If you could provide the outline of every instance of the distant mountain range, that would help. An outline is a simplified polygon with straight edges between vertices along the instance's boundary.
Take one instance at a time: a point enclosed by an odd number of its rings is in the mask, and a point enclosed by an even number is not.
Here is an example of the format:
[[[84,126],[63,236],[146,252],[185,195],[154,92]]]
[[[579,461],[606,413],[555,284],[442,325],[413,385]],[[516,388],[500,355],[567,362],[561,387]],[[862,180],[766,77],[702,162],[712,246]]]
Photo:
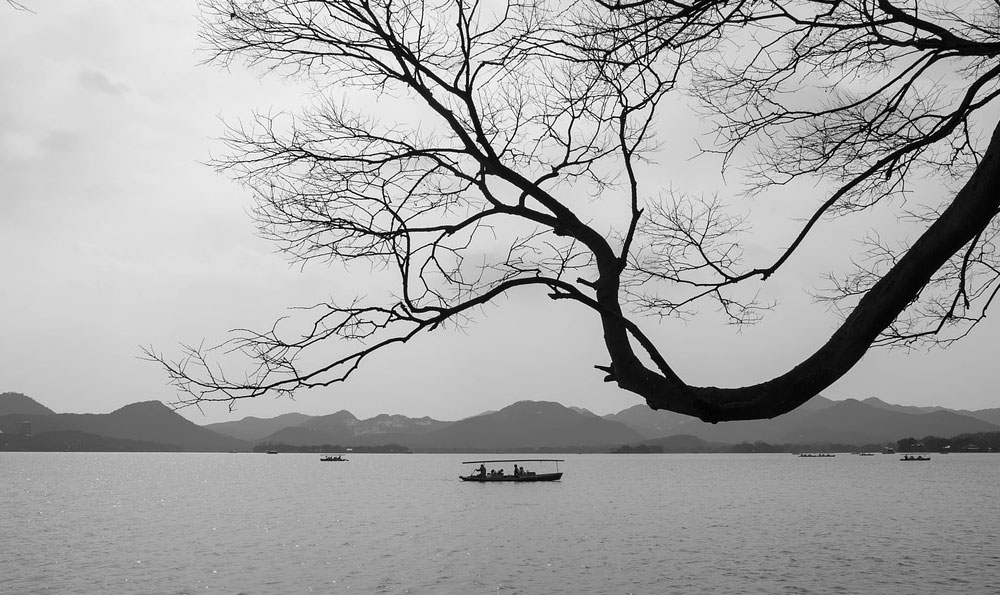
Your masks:
[[[833,401],[818,395],[797,410],[773,419],[709,424],[692,417],[664,411],[652,411],[643,404],[604,417],[630,425],[649,439],[681,434],[693,436],[709,442],[734,444],[744,442],[762,441],[774,444],[785,443],[819,443],[866,444],[893,442],[908,437],[924,437],[930,435],[945,437],[968,433],[1000,431],[1000,417],[997,409],[958,412],[942,408],[921,408],[892,405],[876,399]]]
[[[214,431],[258,442],[299,446],[320,444],[362,446],[401,444],[420,451],[469,451],[579,449],[593,450],[643,440],[643,434],[615,420],[605,420],[591,413],[581,413],[554,402],[521,401],[498,411],[482,414],[458,421],[441,421],[426,417],[416,419],[398,415],[381,415],[361,421],[348,411],[310,418],[300,423],[267,433],[274,427],[257,418],[204,426]]]
[[[896,405],[887,403],[877,398],[872,397],[863,400],[862,402],[874,407],[898,412],[919,414],[924,413],[933,413],[939,411],[946,411],[982,420],[995,425],[1000,425],[1000,408],[994,408],[978,410],[955,410],[937,406],[931,407],[921,407]]]
[[[254,437],[258,441],[262,441],[295,445],[332,444],[363,446],[373,446],[394,443],[412,445],[415,439],[424,435],[460,422],[439,421],[426,417],[415,419],[400,415],[390,415],[384,414],[365,420],[360,420],[346,410],[329,415],[312,417],[298,424],[285,427],[264,436]],[[212,424],[205,427],[222,433],[226,432],[216,424]]]
[[[97,450],[225,451],[235,449],[247,449],[251,446],[249,442],[218,433],[188,421],[160,402],[152,401],[130,404],[108,414],[81,414],[55,413],[26,396],[15,393],[0,394],[0,431],[5,439],[20,436],[25,430],[25,422],[29,424],[30,432],[44,448],[39,450],[59,450],[59,440],[63,439],[68,449],[73,449],[74,440],[89,444]],[[57,433],[68,433],[62,438],[56,437]]]
[[[4,393],[0,395],[0,450],[196,451],[209,452],[250,449],[262,443],[307,446],[371,447],[397,443],[418,452],[572,451],[605,452],[625,446],[655,445],[667,452],[712,452],[737,443],[762,441],[773,444],[884,444],[910,437],[951,437],[959,434],[1000,431],[1000,409],[957,411],[939,407],[922,408],[893,405],[877,399],[834,401],[818,396],[793,412],[771,420],[708,424],[696,419],[639,405],[602,417],[588,411],[551,402],[525,401],[455,422],[384,414],[362,420],[347,411],[317,417],[294,413],[266,419],[254,417],[202,426],[192,423],[158,401],[135,403],[108,414],[58,414],[23,394]]]

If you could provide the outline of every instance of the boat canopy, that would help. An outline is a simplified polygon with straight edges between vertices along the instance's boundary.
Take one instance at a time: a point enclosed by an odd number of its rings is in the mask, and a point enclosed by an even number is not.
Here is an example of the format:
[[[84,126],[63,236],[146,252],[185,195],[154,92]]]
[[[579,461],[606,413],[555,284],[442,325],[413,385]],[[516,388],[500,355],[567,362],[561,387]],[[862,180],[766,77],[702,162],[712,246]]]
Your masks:
[[[564,462],[564,459],[545,459],[533,458],[531,459],[495,459],[485,460],[465,461],[461,464],[490,463],[501,463],[524,462]]]

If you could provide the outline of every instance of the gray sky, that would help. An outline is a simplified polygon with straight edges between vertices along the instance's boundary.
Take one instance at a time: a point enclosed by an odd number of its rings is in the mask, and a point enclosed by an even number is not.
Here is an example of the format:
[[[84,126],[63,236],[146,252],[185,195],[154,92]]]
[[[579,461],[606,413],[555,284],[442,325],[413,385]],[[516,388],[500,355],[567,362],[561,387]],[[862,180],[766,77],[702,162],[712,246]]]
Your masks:
[[[22,392],[59,412],[108,412],[135,401],[174,399],[163,372],[140,358],[142,344],[175,354],[180,342],[218,344],[232,327],[266,327],[288,307],[322,301],[336,288],[365,278],[333,268],[294,269],[252,230],[245,191],[201,164],[220,149],[221,117],[234,120],[256,109],[289,109],[302,102],[303,89],[287,82],[200,64],[194,2],[161,2],[48,0],[28,4],[35,12],[17,12],[0,3],[0,390]],[[605,363],[597,321],[582,309],[524,294],[499,303],[462,331],[442,330],[370,361],[348,384],[298,395],[295,401],[266,399],[240,403],[232,414],[221,404],[180,412],[197,424],[298,411],[316,415],[347,409],[362,418],[385,412],[452,420],[526,399],[554,400],[605,414],[639,403],[641,399],[602,383],[594,363]],[[760,381],[793,365],[830,335],[837,319],[806,296],[832,255],[825,242],[839,236],[836,226],[820,235],[764,291],[785,303],[762,324],[735,334],[710,315],[689,323],[646,321],[669,359],[689,382],[724,386]],[[976,409],[998,406],[997,322],[988,322],[957,347],[929,352],[880,351],[869,354],[854,371],[823,394],[833,399],[876,396],[894,403]],[[724,191],[714,165],[686,167],[685,181]],[[790,213],[781,201],[760,207],[778,221]]]

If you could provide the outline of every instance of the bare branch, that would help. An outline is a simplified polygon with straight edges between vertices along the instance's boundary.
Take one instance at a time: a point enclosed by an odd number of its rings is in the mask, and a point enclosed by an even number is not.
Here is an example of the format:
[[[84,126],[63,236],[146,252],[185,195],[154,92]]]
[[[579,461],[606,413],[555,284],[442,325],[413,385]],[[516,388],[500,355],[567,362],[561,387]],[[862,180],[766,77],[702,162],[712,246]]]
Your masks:
[[[249,189],[257,229],[295,263],[361,263],[385,274],[394,289],[369,301],[321,305],[296,311],[265,332],[241,330],[219,348],[185,347],[175,360],[148,349],[182,395],[180,405],[241,399],[343,382],[373,356],[438,327],[463,324],[483,305],[511,292],[544,288],[551,299],[579,303],[599,319],[610,362],[597,365],[607,380],[644,397],[649,405],[716,421],[772,417],[793,409],[848,372],[872,345],[951,344],[982,321],[1000,289],[997,243],[1000,232],[1000,129],[994,119],[1000,88],[1000,4],[979,0],[957,6],[944,0],[666,0],[564,2],[532,0],[483,3],[465,0],[204,0],[204,39],[215,62],[231,66],[236,60],[314,82],[319,100],[302,114],[264,113],[230,124],[224,140],[229,152],[212,165]],[[730,324],[752,324],[777,304],[760,302],[761,286],[799,252],[830,217],[867,215],[877,205],[910,217],[917,239],[900,241],[898,228],[873,228],[852,275],[830,278],[830,290],[817,297],[844,312],[841,326],[809,356],[767,382],[735,388],[693,387],[680,377],[642,328],[636,315],[694,316],[706,306],[718,309]],[[721,156],[725,170],[743,174],[744,193],[764,196],[783,187],[814,188],[801,197],[809,213],[788,238],[755,237],[748,213],[734,211],[732,200],[672,191],[646,177],[670,138],[664,134],[680,91],[696,100],[714,135],[700,141],[704,154]],[[950,189],[927,211],[909,205],[914,186],[932,181]],[[769,245],[747,256],[748,241]]]

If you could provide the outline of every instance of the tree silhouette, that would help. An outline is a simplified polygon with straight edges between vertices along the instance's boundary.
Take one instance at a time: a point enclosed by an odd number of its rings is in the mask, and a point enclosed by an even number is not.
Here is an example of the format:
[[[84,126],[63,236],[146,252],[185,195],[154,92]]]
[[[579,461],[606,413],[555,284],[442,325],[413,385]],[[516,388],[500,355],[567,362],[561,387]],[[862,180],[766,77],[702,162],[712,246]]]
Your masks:
[[[224,347],[253,361],[250,372],[234,378],[216,364],[214,350],[188,346],[176,361],[149,350],[147,355],[163,364],[186,404],[240,399],[345,381],[372,354],[444,324],[457,323],[500,295],[541,289],[552,299],[580,303],[599,317],[610,362],[598,366],[608,381],[645,398],[650,407],[692,415],[709,422],[774,417],[795,408],[845,374],[871,346],[955,341],[982,319],[1000,286],[996,251],[1000,134],[980,135],[995,125],[1000,65],[1000,4],[993,0],[965,3],[871,0],[652,0],[591,2],[427,0],[206,0],[203,38],[223,66],[239,60],[315,81],[324,98],[300,115],[264,113],[228,129],[228,155],[214,164],[252,190],[259,231],[297,261],[364,261],[391,271],[396,290],[383,301],[315,305],[305,330],[278,323],[266,332],[238,331]],[[735,324],[754,323],[771,306],[752,297],[820,225],[837,216],[868,211],[880,204],[922,224],[920,237],[900,248],[873,237],[855,272],[835,280],[822,296],[847,313],[836,332],[815,352],[772,380],[740,388],[693,387],[680,378],[639,325],[643,315],[688,316],[713,303]],[[749,193],[765,193],[798,180],[824,181],[812,189],[813,213],[792,237],[768,239],[784,247],[772,262],[749,265],[742,249],[750,225],[723,202],[665,190],[643,180],[663,142],[656,134],[683,92],[695,98],[716,129],[712,145],[703,147],[730,165],[741,150],[750,151]],[[907,201],[913,186],[942,179],[955,189],[924,211]],[[416,117],[352,109],[375,98],[411,107]],[[312,353],[335,339],[356,344],[344,357],[318,361]]]

